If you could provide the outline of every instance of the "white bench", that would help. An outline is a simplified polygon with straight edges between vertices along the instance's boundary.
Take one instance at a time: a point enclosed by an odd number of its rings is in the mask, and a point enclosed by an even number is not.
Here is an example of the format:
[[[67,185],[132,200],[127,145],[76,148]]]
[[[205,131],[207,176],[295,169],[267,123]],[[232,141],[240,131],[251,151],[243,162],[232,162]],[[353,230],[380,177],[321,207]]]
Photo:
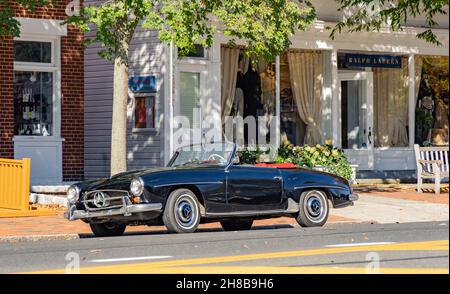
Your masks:
[[[416,160],[417,170],[417,190],[420,194],[422,191],[422,184],[424,178],[433,179],[434,177],[435,183],[435,193],[438,194],[440,193],[440,185],[442,178],[449,178],[449,151],[448,147],[420,147],[417,143],[414,147]]]

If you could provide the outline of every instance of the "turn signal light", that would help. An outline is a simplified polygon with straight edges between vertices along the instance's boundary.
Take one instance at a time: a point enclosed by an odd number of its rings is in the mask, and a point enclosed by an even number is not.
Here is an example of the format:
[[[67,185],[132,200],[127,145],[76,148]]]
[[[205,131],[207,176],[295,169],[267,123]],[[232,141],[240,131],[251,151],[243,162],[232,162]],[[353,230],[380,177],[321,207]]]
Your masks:
[[[139,203],[140,200],[139,197],[134,197],[133,199],[133,203]]]

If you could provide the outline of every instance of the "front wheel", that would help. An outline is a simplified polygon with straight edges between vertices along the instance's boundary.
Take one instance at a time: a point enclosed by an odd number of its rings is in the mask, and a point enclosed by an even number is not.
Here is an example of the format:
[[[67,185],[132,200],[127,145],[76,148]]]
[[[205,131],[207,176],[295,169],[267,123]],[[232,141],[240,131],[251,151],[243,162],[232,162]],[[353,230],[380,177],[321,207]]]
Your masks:
[[[229,220],[224,220],[220,222],[221,225],[224,231],[232,231],[249,230],[251,229],[253,222],[253,220],[235,220],[231,219]]]
[[[319,190],[309,190],[311,191],[306,191],[301,194],[299,204],[299,212],[296,218],[299,225],[303,227],[308,227],[323,226],[326,222],[328,218],[329,210],[329,203],[326,195],[323,191]]]
[[[167,201],[163,215],[163,221],[169,232],[182,233],[191,233],[196,230],[200,222],[200,213],[199,204],[196,196],[191,190],[185,189],[177,189],[170,194]]]
[[[108,223],[91,223],[90,226],[92,231],[96,237],[102,237],[119,236],[123,235],[124,232],[126,228],[126,224],[122,224],[110,222],[106,222]]]

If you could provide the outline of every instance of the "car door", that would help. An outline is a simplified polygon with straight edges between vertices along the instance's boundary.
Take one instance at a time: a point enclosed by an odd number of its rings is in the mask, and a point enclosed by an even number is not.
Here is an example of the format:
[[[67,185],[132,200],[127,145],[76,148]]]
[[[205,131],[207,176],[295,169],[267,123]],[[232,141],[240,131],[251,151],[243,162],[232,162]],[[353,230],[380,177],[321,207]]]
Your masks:
[[[281,174],[278,169],[274,168],[257,167],[238,165],[231,165],[226,172],[227,192],[227,204],[230,211],[234,212],[243,211],[276,210],[282,209],[282,179]]]

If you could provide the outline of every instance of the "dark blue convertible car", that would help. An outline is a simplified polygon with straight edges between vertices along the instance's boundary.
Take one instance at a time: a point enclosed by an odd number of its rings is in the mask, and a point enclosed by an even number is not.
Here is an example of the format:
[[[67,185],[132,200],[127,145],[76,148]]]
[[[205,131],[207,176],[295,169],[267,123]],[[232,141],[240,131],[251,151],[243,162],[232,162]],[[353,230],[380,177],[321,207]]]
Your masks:
[[[301,168],[282,168],[275,166],[257,166],[240,164],[235,144],[223,143],[203,145],[192,145],[176,151],[167,167],[131,171],[115,175],[110,178],[85,181],[73,185],[68,189],[67,196],[70,205],[65,217],[72,221],[80,219],[90,224],[93,232],[96,236],[115,236],[123,234],[127,225],[165,225],[169,231],[180,233],[194,232],[200,223],[213,222],[220,222],[224,230],[249,230],[254,220],[284,216],[294,217],[301,226],[308,227],[325,225],[331,207],[338,208],[350,205],[359,198],[352,191],[347,180],[330,174]]]

